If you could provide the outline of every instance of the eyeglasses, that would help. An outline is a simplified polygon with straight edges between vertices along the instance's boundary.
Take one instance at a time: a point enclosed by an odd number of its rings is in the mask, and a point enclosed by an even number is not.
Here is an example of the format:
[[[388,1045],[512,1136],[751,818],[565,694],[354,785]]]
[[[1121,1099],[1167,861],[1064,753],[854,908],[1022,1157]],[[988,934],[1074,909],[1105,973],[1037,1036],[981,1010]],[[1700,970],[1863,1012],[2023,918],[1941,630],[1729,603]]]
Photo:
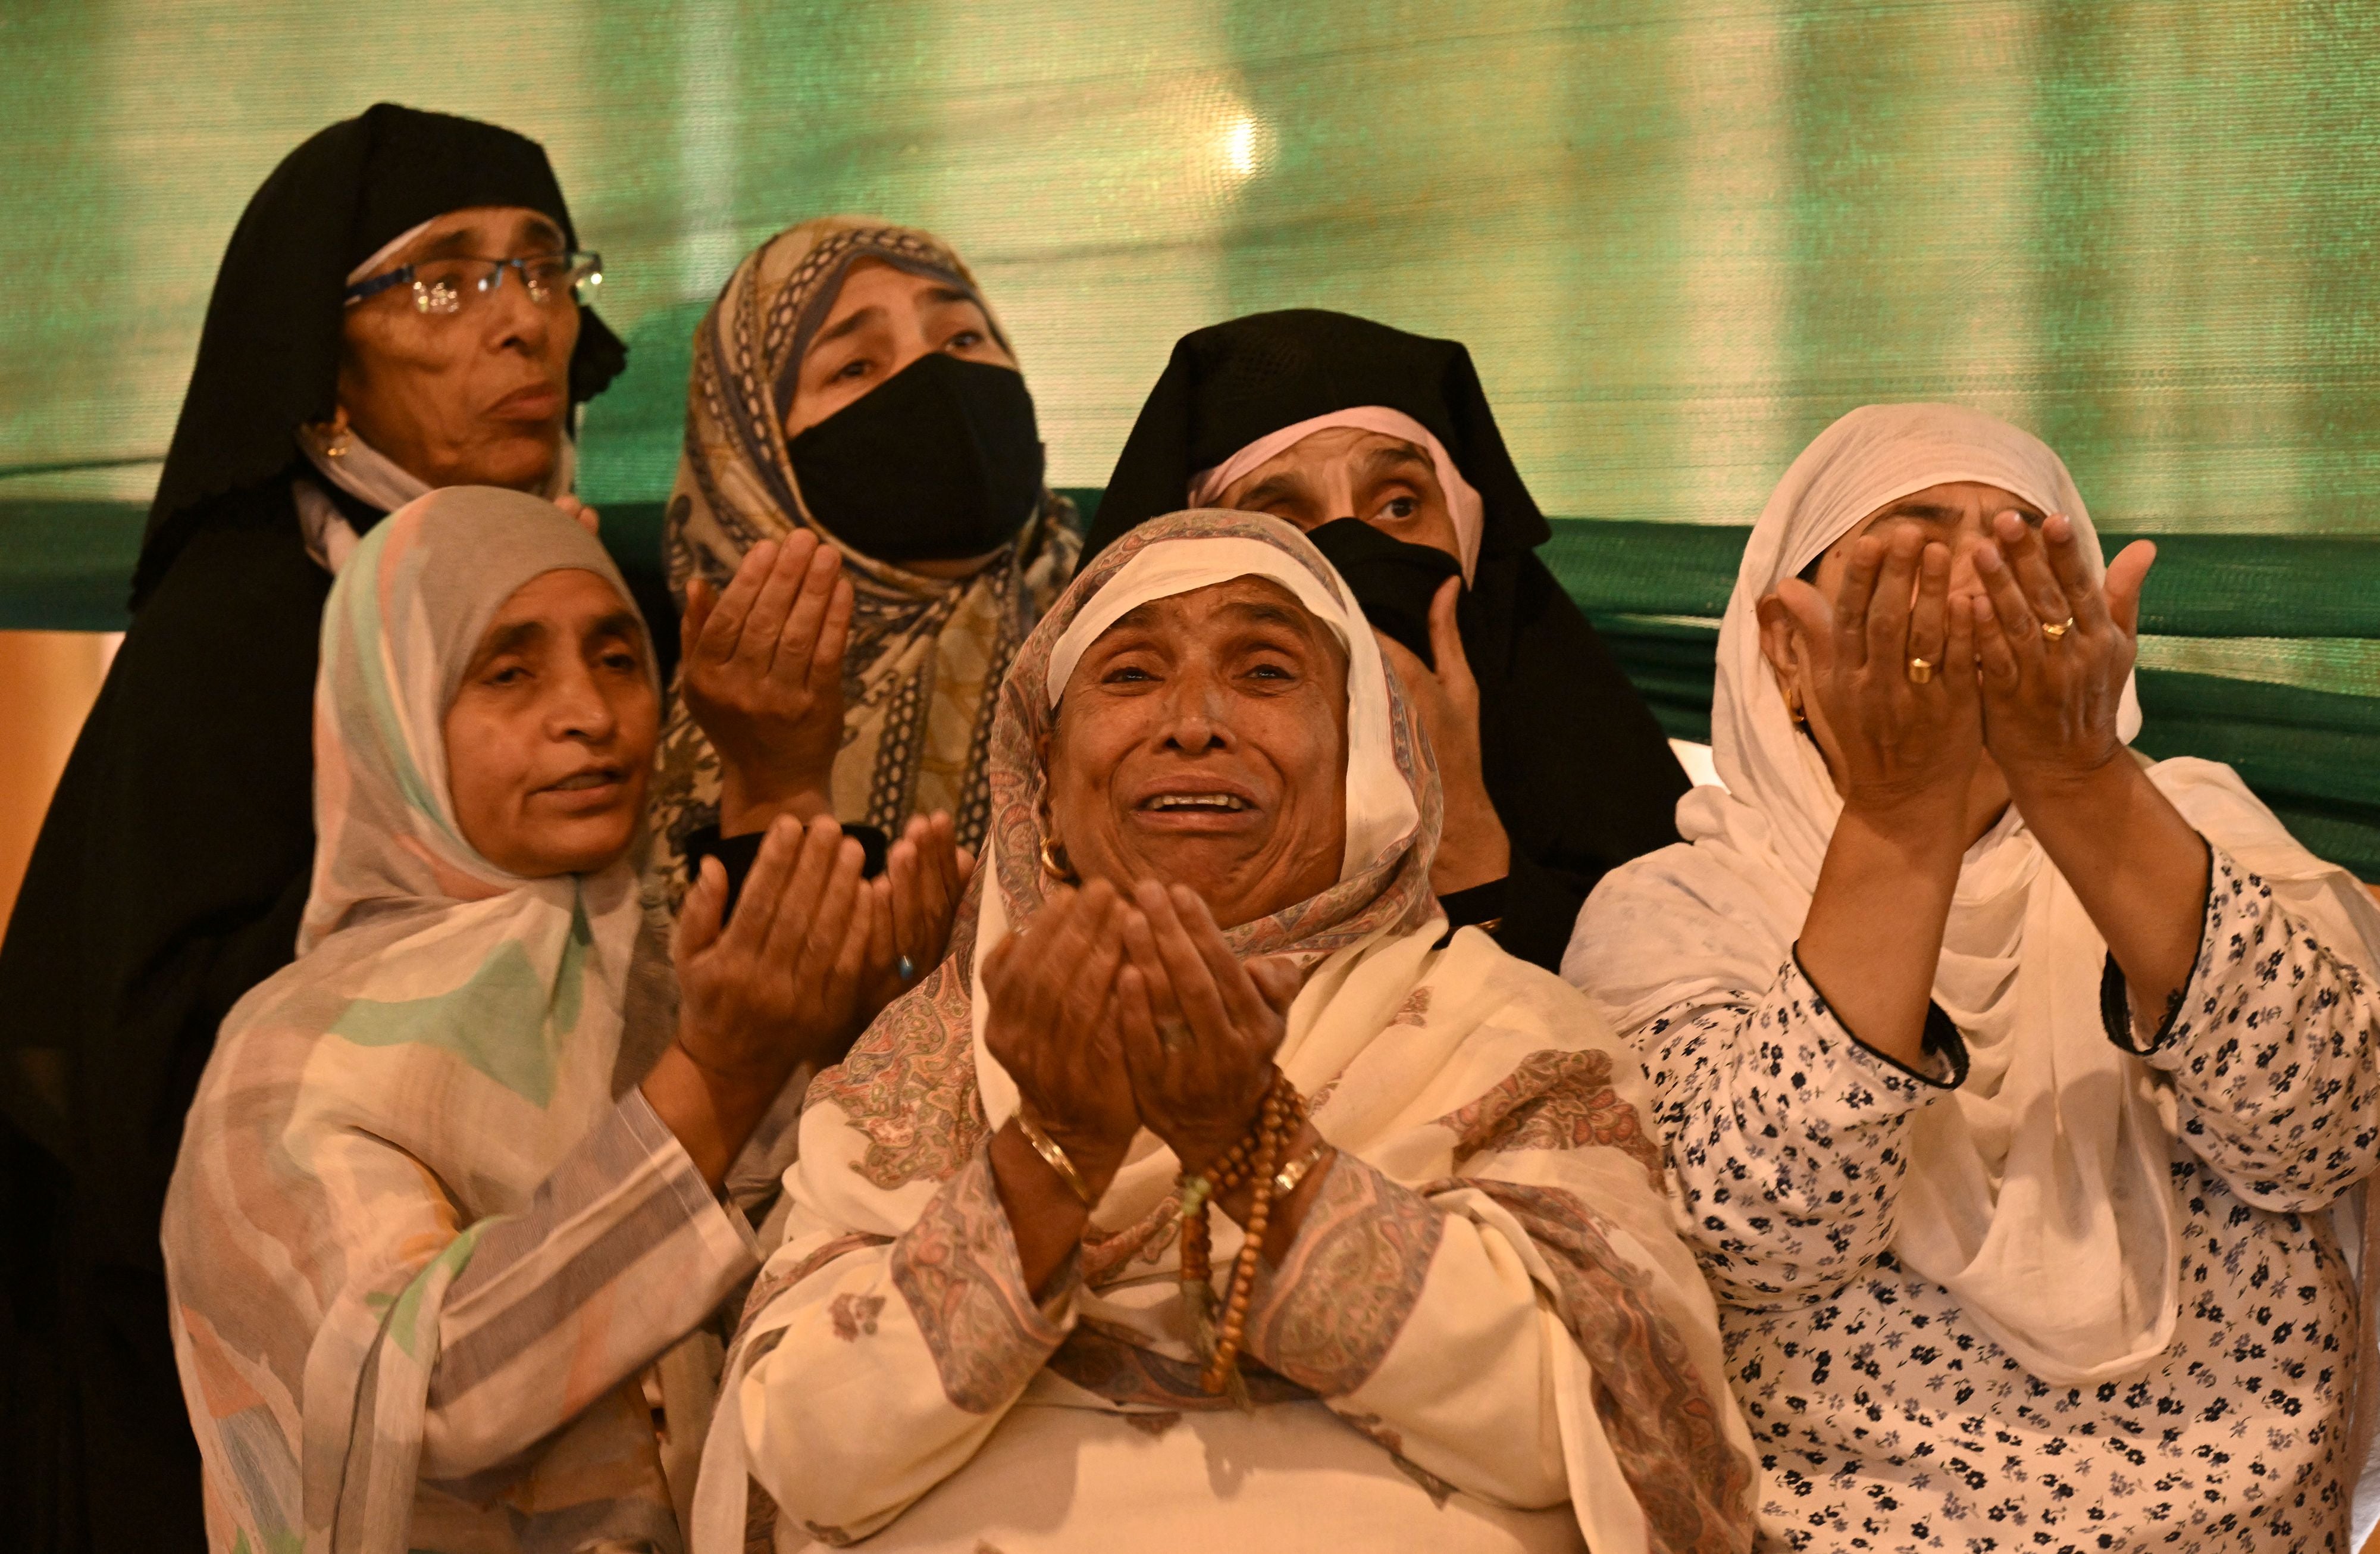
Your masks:
[[[530,300],[539,306],[552,306],[579,288],[595,288],[603,281],[599,253],[573,251],[504,259],[468,257],[442,258],[399,267],[358,281],[346,288],[345,302],[350,307],[386,291],[410,284],[414,309],[422,314],[451,317],[499,292],[506,269],[516,270]]]

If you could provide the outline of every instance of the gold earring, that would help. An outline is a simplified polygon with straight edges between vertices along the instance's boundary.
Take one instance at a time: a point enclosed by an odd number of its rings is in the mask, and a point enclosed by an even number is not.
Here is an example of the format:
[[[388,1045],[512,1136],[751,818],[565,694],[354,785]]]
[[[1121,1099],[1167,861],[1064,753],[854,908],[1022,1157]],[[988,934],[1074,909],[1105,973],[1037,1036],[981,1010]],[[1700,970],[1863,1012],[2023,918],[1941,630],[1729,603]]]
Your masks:
[[[1789,717],[1796,728],[1807,728],[1807,721],[1801,698],[1797,695],[1789,693],[1788,700]]]
[[[1079,879],[1062,847],[1054,837],[1046,835],[1040,845],[1040,862],[1045,874],[1068,886],[1079,884]]]

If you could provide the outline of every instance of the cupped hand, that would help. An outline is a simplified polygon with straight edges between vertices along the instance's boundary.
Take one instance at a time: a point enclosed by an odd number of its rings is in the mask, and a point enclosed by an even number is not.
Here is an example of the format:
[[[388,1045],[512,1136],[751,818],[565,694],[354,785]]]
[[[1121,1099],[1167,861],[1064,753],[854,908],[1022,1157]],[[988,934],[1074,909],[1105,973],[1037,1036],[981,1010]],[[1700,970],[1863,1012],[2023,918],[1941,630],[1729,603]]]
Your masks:
[[[1173,1149],[1185,1170],[1202,1171],[1227,1152],[1255,1125],[1273,1073],[1273,1058],[1286,1033],[1286,1014],[1303,982],[1295,964],[1282,958],[1264,958],[1244,964],[1234,956],[1200,897],[1187,887],[1142,881],[1122,927],[1130,962],[1118,974],[1117,1000],[1124,1061],[1141,1120]]]
[[[1444,807],[1440,838],[1432,870],[1432,889],[1442,896],[1505,877],[1510,872],[1510,838],[1486,790],[1481,751],[1479,692],[1460,637],[1456,613],[1463,585],[1459,578],[1447,578],[1433,599],[1429,619],[1435,672],[1404,645],[1376,630],[1382,653],[1402,686],[1434,753],[1439,770]]]
[[[957,911],[974,870],[974,853],[956,844],[953,822],[946,811],[913,818],[889,850],[884,871],[870,884],[871,909],[875,915],[862,998],[863,1013],[870,1019],[941,961],[948,947]]]
[[[717,595],[701,578],[689,581],[682,623],[683,690],[686,704],[721,758],[722,830],[730,836],[757,829],[779,813],[811,818],[828,810],[833,763],[844,735],[843,664],[853,608],[851,582],[841,575],[839,553],[805,530],[779,541],[764,541],[748,552],[724,593]]]
[[[1077,891],[1061,891],[1024,928],[1008,936],[985,957],[982,973],[989,1008],[985,1045],[1016,1083],[1023,1103],[1038,1124],[1064,1150],[1096,1200],[1120,1166],[1140,1122],[1115,1025],[1113,1004],[1117,973],[1124,960],[1118,922],[1132,911],[1109,882],[1097,879]]]
[[[726,877],[718,861],[706,859],[682,911],[674,950],[681,989],[678,1044],[711,1079],[772,1095],[797,1065],[822,1066],[839,1059],[859,1030],[858,997],[871,924],[863,905],[862,849],[827,817],[806,826],[783,817],[771,826],[730,918],[725,918]]]
[[[1834,773],[1848,807],[1897,808],[1915,801],[1961,808],[1983,747],[1972,618],[1964,608],[1950,607],[1950,552],[1912,529],[1901,529],[1888,542],[1871,534],[1855,541],[1838,595],[1831,603],[1800,579],[1787,579],[1778,586],[1778,598],[1794,617],[1812,661],[1813,695],[1841,769]]]
[[[1981,672],[1985,740],[2022,804],[2031,788],[2083,778],[2107,765],[2124,749],[2118,724],[2122,693],[2137,655],[2140,596],[2156,552],[2152,542],[2135,541],[2107,566],[2104,585],[2092,579],[2079,533],[2065,515],[2051,515],[2037,532],[2017,514],[2005,511],[1995,518],[1992,542],[1978,547],[1974,564],[1985,592],[1971,606]],[[2052,638],[2042,628],[2069,622],[2064,634]]]

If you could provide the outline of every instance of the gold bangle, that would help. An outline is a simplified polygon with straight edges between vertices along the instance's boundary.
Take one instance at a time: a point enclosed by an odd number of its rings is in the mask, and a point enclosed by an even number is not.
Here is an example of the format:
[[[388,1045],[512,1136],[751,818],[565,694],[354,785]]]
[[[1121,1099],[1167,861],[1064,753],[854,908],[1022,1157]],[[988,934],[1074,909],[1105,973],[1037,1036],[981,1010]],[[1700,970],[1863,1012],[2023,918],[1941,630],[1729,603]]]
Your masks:
[[[1037,1152],[1062,1180],[1087,1210],[1095,1206],[1096,1202],[1076,1168],[1061,1145],[1041,1128],[1020,1102],[1015,1117],[1021,1132]]]
[[[1327,1139],[1318,1138],[1316,1144],[1305,1154],[1282,1168],[1274,1179],[1274,1194],[1276,1202],[1285,1198],[1293,1192],[1331,1146]]]

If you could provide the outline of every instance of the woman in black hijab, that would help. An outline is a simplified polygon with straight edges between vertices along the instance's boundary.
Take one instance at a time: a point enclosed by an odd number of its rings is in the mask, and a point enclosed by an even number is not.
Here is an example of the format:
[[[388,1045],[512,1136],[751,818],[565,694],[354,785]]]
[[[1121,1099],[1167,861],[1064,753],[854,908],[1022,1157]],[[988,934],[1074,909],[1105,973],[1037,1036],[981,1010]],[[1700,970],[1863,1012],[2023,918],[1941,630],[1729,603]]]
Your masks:
[[[1689,786],[1658,724],[1535,549],[1550,532],[1511,460],[1465,348],[1331,312],[1299,310],[1248,316],[1184,336],[1136,421],[1096,515],[1083,563],[1141,521],[1193,505],[1269,512],[1302,528],[1346,578],[1429,726],[1445,790],[1446,824],[1432,879],[1453,924],[1487,926],[1512,954],[1556,970],[1585,898],[1607,869],[1675,840],[1674,806]]]
[[[435,485],[497,483],[559,496],[569,488],[571,416],[625,364],[624,347],[576,298],[595,277],[541,147],[506,128],[383,104],[314,135],[284,161],[250,201],[225,251],[133,583],[134,618],[53,800],[0,953],[0,1233],[10,1499],[0,1510],[15,1548],[83,1551],[203,1549],[198,1459],[173,1361],[159,1242],[161,1206],[192,1092],[224,1016],[246,991],[291,960],[311,863],[312,702],[321,611],[337,563],[383,513]]]

